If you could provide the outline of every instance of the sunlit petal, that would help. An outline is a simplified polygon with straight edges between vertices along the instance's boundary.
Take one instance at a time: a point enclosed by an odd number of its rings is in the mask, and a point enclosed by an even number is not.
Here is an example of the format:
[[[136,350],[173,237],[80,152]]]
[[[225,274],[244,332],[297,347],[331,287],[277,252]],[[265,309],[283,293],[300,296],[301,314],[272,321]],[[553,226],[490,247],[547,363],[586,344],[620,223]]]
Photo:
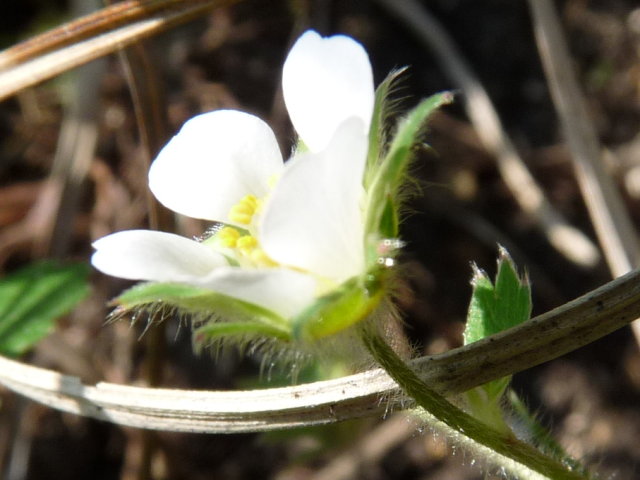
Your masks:
[[[314,31],[308,31],[297,40],[286,59],[283,69],[283,92],[286,105],[294,127],[306,145],[312,150],[317,151],[323,149],[329,141],[339,125],[348,118],[355,116],[360,118],[368,129],[372,114],[374,101],[374,88],[372,70],[367,53],[360,44],[348,37],[340,35],[323,38]]]
[[[278,268],[262,269],[243,269],[231,267],[221,267],[205,278],[199,280],[194,284],[208,289],[264,307],[286,318],[294,316],[313,301],[317,287],[317,282],[312,276],[291,270]]]
[[[134,280],[142,280],[164,282],[189,282],[209,274],[216,268],[227,264],[224,257],[202,244],[174,234],[143,230],[131,230],[112,234],[95,241],[93,246],[96,250],[91,259],[92,264],[103,273],[117,277]]]
[[[229,210],[245,195],[250,194],[260,197],[268,193],[268,180],[282,169],[282,157],[275,137],[269,126],[257,117],[246,113],[232,110],[219,110],[197,116],[186,122],[180,131],[162,150],[153,163],[149,172],[149,187],[158,200],[167,207],[179,213],[196,218],[226,222]]]
[[[363,226],[361,203],[363,193],[362,180],[367,148],[367,139],[361,119],[353,118],[346,121],[338,130],[325,151],[318,153],[305,153],[290,161],[265,208],[261,223],[260,236],[263,248],[270,257],[282,264],[296,267],[341,281],[362,272],[364,267]]]

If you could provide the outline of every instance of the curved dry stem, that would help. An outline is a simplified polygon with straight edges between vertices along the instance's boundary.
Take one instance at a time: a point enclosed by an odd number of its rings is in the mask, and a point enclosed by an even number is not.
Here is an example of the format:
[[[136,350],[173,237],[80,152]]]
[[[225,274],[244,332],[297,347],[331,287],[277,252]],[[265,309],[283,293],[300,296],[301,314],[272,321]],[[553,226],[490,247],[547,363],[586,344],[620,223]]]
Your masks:
[[[0,70],[28,60],[54,49],[78,42],[87,38],[113,29],[128,23],[145,18],[160,11],[178,7],[185,4],[185,0],[126,0],[101,9],[68,22],[61,26],[49,30],[6,49],[0,53]],[[207,0],[192,0],[193,4]]]
[[[221,433],[260,431],[330,423],[380,413],[402,405],[403,400],[395,383],[380,368],[338,379],[290,387],[247,391],[192,391],[134,387],[103,383],[93,386],[83,384],[79,378],[61,374],[0,357],[0,383],[19,393],[57,409],[124,425],[158,430]],[[424,381],[439,394],[455,394],[481,384],[525,369],[555,358],[591,342],[629,323],[640,315],[640,272],[634,271],[572,301],[516,327],[469,345],[439,355],[417,359],[414,366]]]

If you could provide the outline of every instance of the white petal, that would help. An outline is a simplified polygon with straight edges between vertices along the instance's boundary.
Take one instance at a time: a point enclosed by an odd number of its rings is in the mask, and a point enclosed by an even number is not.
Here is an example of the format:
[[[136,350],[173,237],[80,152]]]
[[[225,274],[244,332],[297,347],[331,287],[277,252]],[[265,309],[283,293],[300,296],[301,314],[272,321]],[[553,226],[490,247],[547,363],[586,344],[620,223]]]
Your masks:
[[[279,314],[284,318],[290,318],[299,313],[314,300],[317,289],[317,282],[312,276],[291,270],[277,268],[261,269],[243,269],[235,267],[223,267],[212,273],[209,277],[198,281],[197,285],[261,306]]]
[[[339,281],[361,273],[364,267],[363,217],[361,203],[363,193],[362,180],[367,148],[367,138],[361,121],[353,117],[340,127],[325,151],[318,153],[305,153],[293,159],[288,163],[265,208],[260,227],[260,237],[264,251],[276,261],[282,264],[297,267]]]
[[[210,274],[214,269],[227,264],[224,257],[202,244],[177,235],[162,232],[142,230],[133,230],[115,233],[102,238],[92,244],[96,250],[91,259],[92,264],[102,272],[112,276],[133,280],[141,280],[165,282],[179,282],[190,283],[196,279]]]
[[[290,51],[283,68],[283,92],[286,105],[294,127],[308,148],[316,152],[325,147],[340,124],[348,118],[355,116],[361,119],[368,130],[373,110],[374,100],[374,88],[372,70],[367,53],[361,45],[348,37],[340,35],[324,38],[320,37],[315,31],[308,31],[299,38]]]
[[[149,187],[158,200],[167,207],[177,212],[191,217],[217,221],[228,222],[228,211],[245,195],[252,194],[261,197],[268,193],[268,179],[282,170],[282,157],[275,137],[269,126],[257,117],[246,113],[232,110],[219,110],[197,116],[186,122],[180,131],[160,152],[149,171]]]

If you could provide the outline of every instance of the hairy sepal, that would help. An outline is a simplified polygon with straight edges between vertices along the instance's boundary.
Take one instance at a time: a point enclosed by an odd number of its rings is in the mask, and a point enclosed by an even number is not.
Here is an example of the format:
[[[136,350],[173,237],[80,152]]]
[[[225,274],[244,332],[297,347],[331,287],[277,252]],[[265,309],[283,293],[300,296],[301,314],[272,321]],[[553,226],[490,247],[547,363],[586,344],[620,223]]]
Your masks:
[[[365,231],[369,239],[374,243],[384,236],[381,231],[397,230],[397,224],[393,226],[388,226],[388,220],[393,217],[396,223],[398,218],[397,211],[400,202],[401,187],[407,182],[407,174],[412,158],[412,150],[415,145],[420,143],[426,122],[431,114],[441,106],[452,102],[454,95],[450,92],[441,92],[424,100],[398,122],[396,131],[384,155],[380,160],[374,161],[373,156],[379,156],[381,138],[375,137],[379,145],[372,150],[370,144],[369,160],[365,184],[367,188],[369,201],[366,209],[365,222]],[[390,204],[396,210],[395,214],[390,217],[388,210]],[[374,127],[372,126],[370,138],[374,137]],[[374,113],[374,123],[380,114]],[[379,122],[377,129],[383,128]],[[376,103],[380,99],[376,95]]]
[[[201,326],[196,328],[193,333],[193,342],[195,351],[199,352],[206,347],[212,347],[218,345],[232,344],[236,346],[242,347],[247,344],[261,342],[266,338],[278,340],[286,342],[290,341],[290,335],[284,333],[280,330],[272,327],[263,323],[250,321],[225,321],[221,322],[208,322]]]
[[[384,271],[369,274],[364,277],[355,277],[345,282],[340,286],[327,294],[318,298],[315,302],[292,320],[292,329],[294,340],[314,341],[340,332],[367,318],[377,307],[384,295],[383,278]]]
[[[290,326],[286,320],[273,312],[256,305],[205,289],[183,284],[171,283],[144,283],[135,286],[126,291],[114,300],[120,311],[127,311],[141,309],[163,307],[200,318],[206,317],[211,312],[215,312],[215,319],[222,319],[221,323],[240,325],[247,327],[247,334],[258,330],[262,333],[283,340],[291,340]],[[235,327],[227,327],[230,331]]]
[[[383,152],[387,145],[388,127],[388,122],[394,111],[394,107],[397,102],[392,99],[391,93],[400,75],[406,71],[407,67],[403,67],[390,73],[377,88],[375,93],[374,108],[369,133],[369,142],[366,172],[364,183],[365,188],[368,188],[373,178],[377,165],[383,160]]]

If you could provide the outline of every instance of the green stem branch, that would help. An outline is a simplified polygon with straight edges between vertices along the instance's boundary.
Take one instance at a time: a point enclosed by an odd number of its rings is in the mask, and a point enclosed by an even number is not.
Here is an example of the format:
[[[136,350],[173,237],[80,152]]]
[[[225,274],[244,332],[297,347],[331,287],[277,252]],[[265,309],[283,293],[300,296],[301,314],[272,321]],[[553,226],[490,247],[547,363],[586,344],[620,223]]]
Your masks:
[[[430,424],[434,421],[432,426],[447,433],[447,437],[459,443],[481,457],[485,461],[503,468],[518,477],[528,480],[546,478],[557,480],[582,480],[588,478],[557,461],[518,439],[511,432],[499,432],[479,421],[451,403],[447,399],[430,388],[403,362],[373,328],[363,328],[362,333],[362,340],[375,359],[409,396],[427,412],[424,416]]]

